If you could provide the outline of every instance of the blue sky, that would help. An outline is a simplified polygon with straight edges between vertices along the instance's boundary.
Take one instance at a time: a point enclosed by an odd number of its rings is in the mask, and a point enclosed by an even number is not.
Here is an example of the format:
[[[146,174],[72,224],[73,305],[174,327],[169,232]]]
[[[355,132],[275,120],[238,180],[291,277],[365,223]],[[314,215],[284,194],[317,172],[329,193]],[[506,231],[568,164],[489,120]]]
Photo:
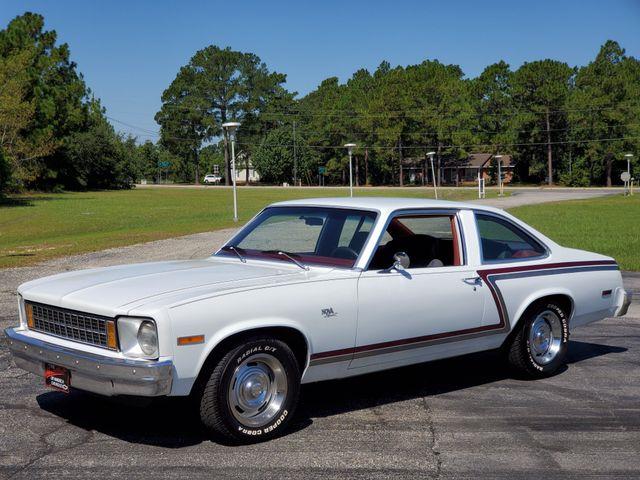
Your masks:
[[[160,96],[179,70],[199,48],[212,44],[255,53],[272,69],[287,74],[287,89],[304,94],[315,88],[324,77],[337,76],[343,82],[359,67],[374,70],[381,61],[388,60],[392,65],[418,63],[427,58],[460,65],[469,78],[478,75],[486,65],[503,59],[516,68],[525,61],[547,58],[562,60],[572,65],[586,65],[595,55],[600,45],[607,39],[617,40],[633,56],[640,57],[640,0],[524,1],[331,1],[268,1],[220,2],[216,1],[86,0],[1,0],[0,21],[2,28],[14,17],[28,10],[45,15],[46,27],[57,31],[59,40],[70,45],[72,55],[88,84],[105,105],[109,116],[140,128],[130,128],[114,122],[117,129],[139,135],[140,140],[153,139],[158,127],[152,118],[160,105]]]

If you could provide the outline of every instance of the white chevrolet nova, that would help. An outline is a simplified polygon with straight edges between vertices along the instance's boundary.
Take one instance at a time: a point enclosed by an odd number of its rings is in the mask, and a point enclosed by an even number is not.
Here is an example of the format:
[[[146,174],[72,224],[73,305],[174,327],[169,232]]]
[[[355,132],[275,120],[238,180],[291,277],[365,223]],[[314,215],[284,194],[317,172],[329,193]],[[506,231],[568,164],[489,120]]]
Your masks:
[[[127,265],[70,272],[29,282],[18,287],[20,326],[5,330],[17,366],[44,377],[46,384],[63,391],[75,388],[105,395],[192,396],[197,400],[202,421],[213,434],[242,443],[269,438],[283,430],[295,411],[300,384],[344,377],[501,347],[508,362],[522,375],[541,377],[553,374],[563,364],[568,345],[569,329],[608,317],[626,314],[631,297],[623,288],[620,271],[614,259],[598,254],[565,248],[505,212],[479,205],[427,200],[375,198],[295,200],[275,204],[263,210],[214,255],[206,259]]]

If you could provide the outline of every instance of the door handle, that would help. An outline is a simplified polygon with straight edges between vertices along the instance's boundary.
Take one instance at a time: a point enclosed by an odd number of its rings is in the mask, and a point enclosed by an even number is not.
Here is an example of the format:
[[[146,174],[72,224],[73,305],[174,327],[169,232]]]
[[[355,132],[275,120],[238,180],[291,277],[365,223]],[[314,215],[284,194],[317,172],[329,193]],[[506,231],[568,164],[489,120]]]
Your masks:
[[[470,285],[474,286],[478,286],[482,285],[482,281],[480,277],[470,277],[466,278],[463,278],[462,281],[467,284]]]

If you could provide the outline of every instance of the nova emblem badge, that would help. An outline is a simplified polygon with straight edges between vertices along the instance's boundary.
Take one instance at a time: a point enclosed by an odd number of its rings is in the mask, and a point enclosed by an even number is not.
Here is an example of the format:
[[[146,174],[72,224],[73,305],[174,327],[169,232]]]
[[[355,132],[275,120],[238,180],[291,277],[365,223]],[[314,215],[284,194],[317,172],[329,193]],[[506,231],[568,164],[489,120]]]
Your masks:
[[[335,313],[332,307],[330,308],[326,308],[321,310],[322,315],[326,318],[337,316],[337,315],[336,311]]]

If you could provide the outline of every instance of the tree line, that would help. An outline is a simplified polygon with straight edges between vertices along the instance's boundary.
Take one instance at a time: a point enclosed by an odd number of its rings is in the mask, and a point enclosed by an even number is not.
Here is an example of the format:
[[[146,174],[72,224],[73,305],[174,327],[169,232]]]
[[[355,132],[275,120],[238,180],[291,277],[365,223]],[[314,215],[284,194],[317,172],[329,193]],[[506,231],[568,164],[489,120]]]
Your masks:
[[[137,179],[137,167],[131,160],[131,152],[137,149],[135,138],[118,135],[106,118],[104,108],[88,87],[71,58],[69,45],[57,42],[57,32],[44,30],[44,18],[39,14],[26,13],[11,21],[5,29],[0,31],[0,190],[43,189],[126,188]]]
[[[239,168],[250,161],[267,183],[299,181],[308,184],[317,183],[318,167],[323,167],[329,182],[345,184],[349,162],[344,144],[353,142],[358,145],[355,156],[356,184],[404,185],[408,181],[404,165],[425,162],[428,152],[434,152],[438,167],[464,164],[470,153],[509,154],[515,161],[515,181],[531,183],[559,183],[572,186],[610,185],[618,179],[613,175],[626,168],[624,153],[637,151],[640,144],[640,61],[630,56],[614,41],[607,41],[590,64],[578,68],[552,59],[529,61],[514,71],[504,60],[488,66],[477,78],[467,79],[459,66],[427,60],[415,65],[393,67],[385,61],[373,72],[361,68],[342,84],[335,76],[322,81],[316,89],[300,98],[284,89],[285,76],[269,70],[257,56],[211,46],[196,53],[164,93],[162,110],[155,116],[161,127],[161,144],[184,157],[190,156],[197,173],[201,144],[223,138],[217,145],[228,175],[229,158],[227,141],[220,125],[230,118],[244,123],[237,133],[240,152]]]
[[[488,66],[477,78],[467,78],[460,67],[428,59],[416,65],[395,66],[383,61],[375,71],[357,70],[345,83],[331,76],[304,97],[285,89],[286,75],[269,69],[257,55],[211,45],[197,52],[180,70],[161,96],[162,106],[155,116],[160,131],[154,132],[128,125],[141,132],[138,137],[117,133],[99,100],[92,93],[71,57],[69,45],[58,42],[56,32],[45,30],[43,16],[27,12],[11,21],[0,33],[0,190],[41,189],[129,188],[136,180],[196,182],[215,168],[230,182],[230,148],[221,124],[231,120],[242,122],[237,134],[237,166],[244,169],[250,164],[259,171],[263,183],[317,184],[320,167],[327,183],[341,184],[348,181],[348,158],[344,143],[356,143],[354,162],[356,184],[404,185],[414,180],[406,172],[407,166],[424,164],[428,152],[435,152],[437,167],[462,165],[471,153],[509,154],[515,161],[515,181],[530,183],[551,182],[574,186],[611,185],[626,166],[623,160],[625,152],[640,153],[640,62],[614,41],[607,41],[589,64],[577,67],[552,59],[530,61],[513,70],[504,60]]]

